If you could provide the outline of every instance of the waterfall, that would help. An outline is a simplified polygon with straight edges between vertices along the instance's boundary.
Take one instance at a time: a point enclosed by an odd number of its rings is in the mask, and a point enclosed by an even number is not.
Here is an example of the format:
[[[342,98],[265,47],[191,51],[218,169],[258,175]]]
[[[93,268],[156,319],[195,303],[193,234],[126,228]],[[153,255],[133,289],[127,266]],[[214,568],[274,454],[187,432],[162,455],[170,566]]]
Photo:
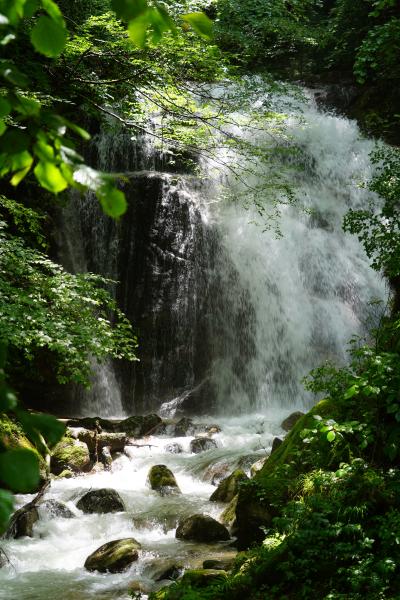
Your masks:
[[[328,358],[341,365],[346,359],[346,345],[351,336],[366,333],[369,318],[374,318],[369,301],[386,296],[384,282],[370,267],[359,241],[342,231],[341,222],[346,211],[366,203],[369,192],[358,185],[372,174],[369,156],[374,141],[363,139],[355,122],[317,108],[311,93],[299,99],[277,96],[272,100],[273,109],[287,114],[279,128],[296,153],[280,154],[280,132],[255,131],[243,125],[232,125],[230,131],[244,139],[255,138],[258,145],[267,149],[272,159],[270,167],[258,160],[243,184],[231,172],[244,158],[223,146],[215,157],[201,160],[202,176],[196,176],[153,146],[149,138],[132,139],[127,133],[106,131],[97,136],[91,148],[92,160],[99,168],[125,173],[124,189],[129,203],[127,214],[117,223],[102,214],[95,197],[73,198],[65,214],[64,262],[76,270],[92,270],[120,283],[109,288],[139,334],[139,363],[94,365],[94,386],[90,392],[77,391],[72,403],[76,413],[118,415],[162,410],[163,414],[174,414],[177,409],[195,413],[254,412],[274,407],[308,407],[312,400],[303,389],[301,378]],[[280,208],[280,237],[266,227],[257,207],[249,201],[226,201],[226,195],[243,196],[247,187],[274,176],[274,170],[282,170],[297,199],[297,205],[283,204]],[[232,122],[243,121],[243,115],[232,115]],[[256,110],[260,97],[251,108]]]

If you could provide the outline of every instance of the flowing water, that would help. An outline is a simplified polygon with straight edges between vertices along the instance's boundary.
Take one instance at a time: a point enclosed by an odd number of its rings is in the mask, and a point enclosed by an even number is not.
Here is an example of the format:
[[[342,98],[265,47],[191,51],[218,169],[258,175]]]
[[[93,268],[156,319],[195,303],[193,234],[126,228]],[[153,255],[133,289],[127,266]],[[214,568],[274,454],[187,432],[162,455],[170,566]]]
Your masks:
[[[368,155],[374,143],[362,138],[355,122],[318,110],[311,97],[286,104],[285,136],[300,151],[295,157],[282,159],[298,197],[309,212],[288,205],[282,206],[280,225],[283,237],[278,239],[271,231],[264,232],[255,207],[217,201],[222,183],[237,192],[240,187],[228,170],[204,181],[168,171],[168,165],[132,151],[132,143],[126,136],[109,142],[102,137],[98,145],[98,159],[103,167],[123,169],[129,174],[134,207],[126,221],[116,225],[99,214],[92,198],[82,204],[75,199],[63,251],[73,269],[92,269],[122,282],[112,290],[122,307],[143,333],[142,364],[120,370],[112,363],[96,368],[95,385],[89,396],[74,395],[74,410],[104,416],[155,410],[169,417],[194,390],[205,389],[206,403],[199,393],[198,413],[210,413],[223,430],[214,436],[219,447],[197,455],[189,453],[190,438],[148,437],[143,448],[129,448],[113,462],[112,471],[53,481],[46,497],[65,501],[75,514],[75,519],[49,518],[44,512],[34,527],[34,537],[1,542],[12,564],[0,570],[0,600],[65,600],[127,598],[127,585],[135,579],[151,586],[154,561],[165,556],[185,565],[199,565],[203,559],[233,551],[227,543],[206,546],[175,540],[175,528],[180,517],[201,511],[217,518],[225,506],[208,501],[213,489],[210,466],[218,463],[227,473],[240,463],[245,468],[269,452],[274,435],[283,435],[279,423],[294,408],[307,408],[313,400],[303,391],[300,381],[309,369],[328,358],[340,363],[345,360],[346,343],[353,334],[364,334],[370,313],[369,300],[385,297],[384,282],[371,269],[358,241],[341,231],[342,214],[366,201],[367,192],[356,184],[372,174]],[[87,556],[106,541],[132,536],[142,544],[139,561],[123,574],[88,573],[82,566]],[[75,506],[77,500],[89,488],[111,487],[119,491],[126,505],[126,512],[101,515],[83,515]],[[148,488],[145,480],[150,466],[165,463],[175,473],[182,495],[162,498]],[[167,452],[165,446],[171,442],[181,443],[184,451],[178,455]],[[233,164],[241,158],[221,150],[220,158]],[[248,137],[250,131],[237,126],[235,132]],[[261,176],[262,164],[258,164],[251,177]],[[204,166],[208,175],[213,172],[213,161]],[[19,506],[31,498],[20,496]]]

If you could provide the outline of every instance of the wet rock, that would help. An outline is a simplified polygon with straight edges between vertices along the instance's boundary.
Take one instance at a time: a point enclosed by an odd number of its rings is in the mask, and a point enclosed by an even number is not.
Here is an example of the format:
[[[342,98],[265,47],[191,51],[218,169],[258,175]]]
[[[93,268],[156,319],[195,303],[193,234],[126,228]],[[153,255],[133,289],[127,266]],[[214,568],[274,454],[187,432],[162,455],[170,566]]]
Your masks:
[[[139,598],[142,594],[145,595],[149,595],[152,589],[143,582],[139,580],[133,580],[135,581],[130,582],[128,586],[128,591],[134,594],[140,594]]]
[[[240,550],[246,548],[254,542],[260,542],[265,538],[264,529],[270,527],[274,514],[269,505],[264,505],[259,502],[257,498],[253,497],[250,493],[241,493],[238,497],[235,512],[235,521],[232,530],[232,534],[237,537],[237,546]]]
[[[205,432],[211,435],[219,433],[222,431],[220,426],[216,424],[210,424],[212,425],[207,425],[205,428]]]
[[[304,413],[300,411],[296,411],[291,414],[285,419],[283,421],[281,424],[282,429],[286,431],[290,431],[300,418],[304,416],[305,413]]]
[[[198,453],[212,449],[217,448],[217,443],[212,439],[205,437],[194,438],[190,443],[190,449],[192,453]]]
[[[230,571],[232,568],[234,563],[234,559],[221,560],[217,559],[208,559],[203,562],[203,569],[209,570],[210,569],[217,570]]]
[[[187,570],[181,579],[182,585],[187,586],[194,588],[203,588],[216,583],[221,583],[225,581],[227,577],[227,573],[224,571],[216,569],[198,569],[194,570]]]
[[[204,472],[202,479],[205,481],[209,481],[213,485],[217,486],[228,474],[230,469],[230,465],[227,461],[223,461],[211,464],[210,464]]]
[[[258,453],[250,453],[252,454],[245,455],[241,457],[240,458],[237,463],[237,468],[240,468],[244,470],[244,471],[251,472],[251,466],[261,458],[261,455]]]
[[[276,451],[279,446],[283,443],[283,440],[277,437],[276,436],[273,440],[271,450],[271,454]]]
[[[113,460],[110,447],[106,446],[101,449],[100,454],[100,458],[106,470],[110,470],[112,465]]]
[[[12,517],[9,525],[4,537],[8,539],[26,537],[33,537],[33,527],[39,518],[39,514],[37,508],[29,503],[25,506],[16,511]]]
[[[113,489],[109,488],[102,488],[104,489],[95,490],[87,492],[77,503],[77,507],[85,513],[106,513],[124,511],[125,507],[120,495]]]
[[[0,548],[0,569],[8,565],[9,564],[9,560],[6,554],[2,548]]]
[[[177,483],[175,477],[170,469],[164,465],[154,465],[150,470],[148,476],[148,482],[151,488],[156,491],[162,496],[181,493]]]
[[[107,543],[101,546],[86,559],[84,566],[88,571],[93,571],[117,573],[126,570],[132,563],[138,559],[138,550],[142,546],[133,538],[124,538],[126,539],[115,540]]]
[[[107,447],[113,452],[123,451],[125,446],[128,442],[128,436],[123,432],[119,433],[113,432],[107,432],[97,433],[96,431],[82,430],[78,434],[78,439],[87,444],[90,453],[92,454],[97,452],[99,456],[102,448]]]
[[[68,469],[64,469],[56,478],[57,479],[64,479],[62,478],[68,479],[73,477],[74,475],[72,471]]]
[[[178,579],[181,575],[183,571],[183,565],[177,563],[174,560],[161,558],[154,561],[145,569],[144,574],[156,582],[164,580],[174,580]]]
[[[167,444],[164,448],[166,452],[172,453],[174,454],[178,454],[183,452],[183,447],[178,443],[174,442],[174,443]]]
[[[213,493],[210,498],[210,501],[225,502],[231,502],[232,500],[237,494],[241,483],[249,479],[242,469],[237,469],[227,477],[221,481],[218,487]]]
[[[230,539],[230,535],[226,527],[208,515],[196,514],[182,520],[181,520],[176,531],[176,538],[187,540],[191,540],[204,543]]]
[[[265,463],[268,457],[263,457],[250,466],[250,473],[251,477],[253,477],[261,470]]]
[[[191,419],[187,417],[182,417],[176,424],[174,430],[173,437],[181,437],[193,435],[196,431],[196,427]]]
[[[57,476],[65,470],[68,470],[74,472],[88,472],[91,467],[91,461],[88,446],[84,443],[73,439],[69,437],[65,437],[54,447],[51,458],[51,472]]]
[[[238,495],[236,495],[231,501],[227,507],[220,516],[219,518],[222,523],[226,526],[228,527],[232,527],[234,525],[236,517],[236,508],[238,500]]]
[[[73,512],[67,507],[65,503],[52,499],[43,501],[39,506],[39,509],[44,511],[47,515],[53,518],[74,518],[75,516]]]

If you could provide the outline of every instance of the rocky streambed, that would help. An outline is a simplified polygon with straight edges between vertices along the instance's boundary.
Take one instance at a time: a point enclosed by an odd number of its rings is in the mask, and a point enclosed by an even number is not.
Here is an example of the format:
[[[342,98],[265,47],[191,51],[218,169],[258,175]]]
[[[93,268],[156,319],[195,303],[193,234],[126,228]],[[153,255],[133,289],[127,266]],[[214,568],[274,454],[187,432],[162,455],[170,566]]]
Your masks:
[[[67,435],[54,451],[51,461],[51,481],[38,498],[26,495],[17,497],[19,509],[4,539],[0,541],[0,599],[39,600],[85,600],[92,597],[100,600],[129,598],[132,591],[147,594],[183,576],[192,579],[220,577],[229,569],[237,551],[235,547],[234,503],[239,484],[254,474],[291,424],[281,422],[287,414],[275,413],[269,416],[257,415],[228,419],[196,421],[186,418],[178,420],[163,420],[156,415],[108,421],[100,418],[67,421]]]

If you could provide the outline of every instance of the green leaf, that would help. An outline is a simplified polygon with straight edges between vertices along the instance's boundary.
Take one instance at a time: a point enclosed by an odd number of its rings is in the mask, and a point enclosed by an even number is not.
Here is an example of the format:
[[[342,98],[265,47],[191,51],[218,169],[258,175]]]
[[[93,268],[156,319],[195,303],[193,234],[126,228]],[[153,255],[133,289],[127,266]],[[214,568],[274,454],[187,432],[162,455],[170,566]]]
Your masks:
[[[0,75],[7,81],[22,88],[26,88],[29,84],[29,80],[12,62],[8,61],[0,61]]]
[[[13,25],[17,25],[19,21],[24,15],[24,5],[27,0],[1,0],[0,5],[0,11],[9,21]]]
[[[130,21],[128,25],[128,33],[131,40],[134,44],[140,48],[144,48],[146,44],[147,34],[147,30],[149,25],[149,21],[146,14],[144,14]]]
[[[336,435],[334,431],[329,431],[326,437],[327,441],[331,443],[332,442],[335,440]]]
[[[32,492],[37,488],[40,479],[39,468],[39,462],[38,457],[33,451],[26,449],[13,449],[0,454],[0,479],[15,492],[26,493]]]
[[[5,152],[12,156],[21,152],[25,151],[29,148],[30,142],[30,138],[25,132],[20,129],[14,128],[9,128],[6,132],[0,139],[0,152]]]
[[[11,515],[14,509],[14,499],[12,494],[6,490],[0,489],[0,534],[5,530],[8,524]]]
[[[14,393],[10,387],[4,382],[0,382],[0,413],[9,411],[14,409],[17,405],[17,399]]]
[[[23,180],[30,170],[32,166],[27,166],[27,167],[16,172],[11,179],[10,182],[14,187],[18,186],[21,181]]]
[[[15,108],[19,112],[27,116],[36,116],[39,114],[41,105],[37,100],[20,95],[17,95],[18,103]]]
[[[112,0],[111,4],[113,9],[116,13],[119,18],[123,20],[128,21],[132,20],[136,18],[143,13],[147,12],[148,6],[147,0]]]
[[[41,0],[42,6],[43,8],[53,20],[60,23],[60,24],[64,24],[64,20],[60,9],[56,3],[52,0]]]
[[[80,137],[86,141],[88,141],[91,139],[91,135],[84,129],[72,122],[64,118],[63,119],[64,121],[66,126],[71,130],[78,134]]]
[[[190,25],[196,33],[198,33],[202,37],[209,40],[213,38],[213,22],[202,12],[195,12],[182,15],[182,19]]]
[[[41,186],[46,189],[53,193],[58,193],[66,189],[68,185],[60,170],[56,166],[51,163],[40,161],[34,170],[35,175]]]
[[[3,118],[8,115],[11,111],[11,105],[9,101],[5,98],[0,98],[0,118]]]
[[[31,18],[34,14],[38,8],[39,3],[38,0],[26,0],[24,7],[24,17],[27,18]]]
[[[114,218],[118,218],[125,213],[127,208],[127,204],[126,199],[124,193],[113,186],[109,184],[98,189],[96,193],[104,212],[108,215]]]
[[[344,395],[344,399],[349,399],[359,393],[359,386],[356,384],[354,384],[354,385],[347,389]]]
[[[48,57],[53,58],[58,57],[64,49],[67,39],[67,31],[64,23],[62,22],[56,21],[47,16],[41,16],[38,20],[31,32],[31,41],[35,49],[40,53]]]

